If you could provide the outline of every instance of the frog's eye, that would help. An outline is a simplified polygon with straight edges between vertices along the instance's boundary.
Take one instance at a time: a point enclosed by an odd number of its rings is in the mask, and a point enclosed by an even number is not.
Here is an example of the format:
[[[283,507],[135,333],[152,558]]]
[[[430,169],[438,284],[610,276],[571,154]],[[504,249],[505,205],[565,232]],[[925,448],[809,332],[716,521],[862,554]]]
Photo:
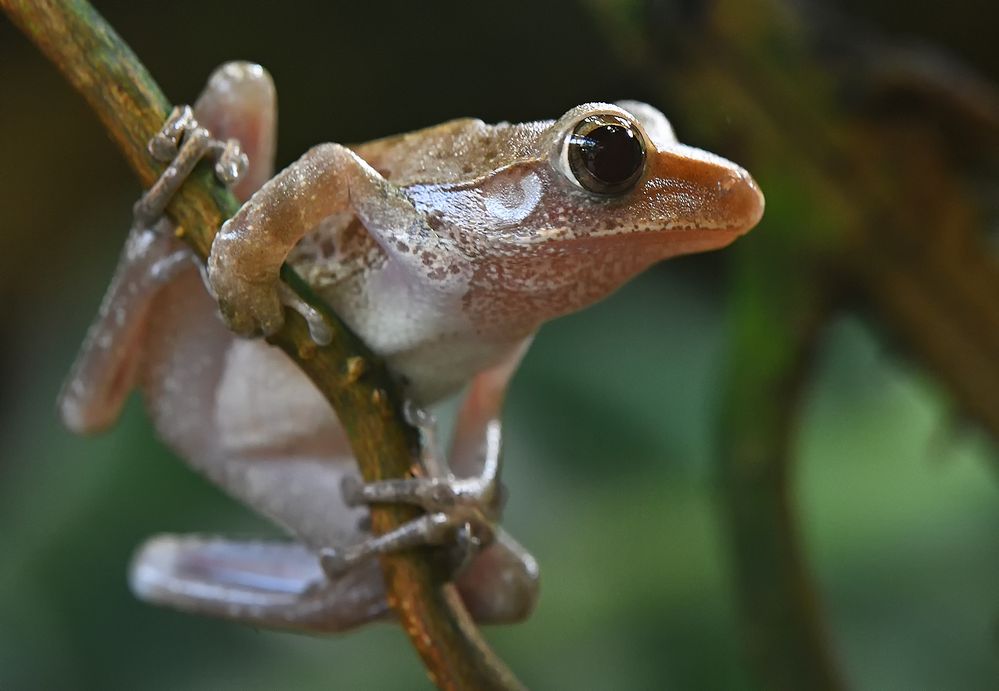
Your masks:
[[[569,169],[576,182],[587,191],[601,195],[618,195],[630,189],[641,176],[644,170],[646,155],[643,137],[634,124],[622,117],[610,114],[599,114],[586,117],[577,124],[567,138],[566,156]]]

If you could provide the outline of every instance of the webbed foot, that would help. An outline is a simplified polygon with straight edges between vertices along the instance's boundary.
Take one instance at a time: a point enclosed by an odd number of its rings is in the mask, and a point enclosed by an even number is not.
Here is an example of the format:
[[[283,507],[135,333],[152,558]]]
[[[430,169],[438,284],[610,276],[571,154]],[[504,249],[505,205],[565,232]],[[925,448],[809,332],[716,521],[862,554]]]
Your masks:
[[[239,542],[216,537],[161,535],[148,540],[135,555],[128,578],[133,592],[142,600],[196,614],[214,616],[262,627],[318,633],[346,631],[368,622],[385,619],[390,615],[382,573],[373,560],[333,577],[323,571],[314,553],[303,545],[290,542]],[[492,546],[480,553],[460,575],[456,585],[471,615],[481,623],[510,623],[524,619],[531,612],[538,596],[539,580],[537,562],[509,536],[502,532]]]
[[[331,580],[324,574],[313,553],[302,545],[286,542],[241,542],[212,537],[161,535],[146,542],[134,558],[129,577],[132,590],[141,600],[193,613],[227,618],[256,626],[322,633],[343,631],[373,620],[385,618],[389,613],[380,572],[374,563]]]

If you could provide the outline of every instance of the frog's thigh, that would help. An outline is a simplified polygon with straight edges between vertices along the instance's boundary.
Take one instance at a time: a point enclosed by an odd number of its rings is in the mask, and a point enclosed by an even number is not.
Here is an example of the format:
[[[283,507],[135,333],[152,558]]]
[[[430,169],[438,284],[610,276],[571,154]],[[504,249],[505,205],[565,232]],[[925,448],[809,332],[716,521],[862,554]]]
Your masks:
[[[296,456],[270,458],[234,457],[214,461],[201,467],[205,473],[228,492],[258,513],[269,518],[310,548],[336,547],[357,542],[365,537],[362,527],[368,515],[366,509],[347,506],[342,497],[341,483],[345,474],[357,475],[355,464],[351,459],[315,458]]]
[[[210,338],[158,339],[157,370],[163,375],[147,385],[151,409],[160,433],[188,462],[248,506],[277,522],[303,543],[317,548],[351,543],[358,538],[357,524],[365,515],[365,510],[346,506],[339,487],[345,474],[357,474],[356,464],[350,456],[349,443],[330,406],[313,384],[283,352],[261,341],[232,339],[211,315],[204,315],[223,341],[217,355],[209,354],[210,365],[196,366],[205,349],[211,347]],[[172,302],[163,309],[164,321],[170,323]]]
[[[165,221],[155,229],[133,229],[130,233],[111,284],[60,396],[59,409],[66,426],[79,433],[99,431],[113,424],[127,395],[135,382],[150,306],[159,291],[175,277],[177,268],[187,264],[189,251],[173,237],[172,228]],[[259,66],[248,63],[227,63],[214,72],[195,107],[196,116],[217,138],[237,138],[250,159],[249,170],[233,191],[244,200],[272,175],[275,144],[276,101],[273,83],[268,73]]]
[[[260,340],[232,339],[224,353],[218,384],[213,398],[215,430],[220,447],[226,455],[279,456],[315,453],[323,455],[344,456],[349,454],[349,444],[331,406],[315,385],[283,351]]]
[[[214,71],[194,106],[195,118],[219,140],[232,138],[238,140],[243,151],[249,158],[249,169],[233,190],[239,199],[245,200],[272,176],[276,139],[276,92],[270,74],[260,65],[247,62],[228,62]]]
[[[493,624],[515,623],[526,619],[534,609],[539,593],[539,567],[533,556],[503,530],[498,530],[495,542],[478,554],[458,576],[456,584],[470,614],[478,623]]]

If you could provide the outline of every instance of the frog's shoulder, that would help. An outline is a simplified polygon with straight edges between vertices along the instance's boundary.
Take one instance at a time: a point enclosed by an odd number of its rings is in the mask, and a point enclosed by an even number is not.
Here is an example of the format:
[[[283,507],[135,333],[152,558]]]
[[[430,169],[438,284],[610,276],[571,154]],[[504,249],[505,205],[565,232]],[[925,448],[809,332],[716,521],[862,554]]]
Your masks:
[[[540,136],[552,121],[545,121],[514,124],[509,123],[489,124],[474,118],[462,118],[412,132],[388,137],[349,147],[382,175],[400,186],[419,184],[444,184],[473,179],[516,161],[538,156]]]

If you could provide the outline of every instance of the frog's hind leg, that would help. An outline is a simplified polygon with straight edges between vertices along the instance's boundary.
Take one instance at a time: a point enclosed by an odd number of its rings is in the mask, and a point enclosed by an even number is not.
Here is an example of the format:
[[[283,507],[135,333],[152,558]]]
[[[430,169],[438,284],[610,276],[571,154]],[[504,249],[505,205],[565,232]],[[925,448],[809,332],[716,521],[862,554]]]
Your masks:
[[[431,476],[384,480],[366,484],[351,476],[345,477],[341,484],[344,500],[349,505],[405,503],[420,506],[426,513],[392,531],[356,544],[327,549],[323,554],[323,566],[332,575],[377,555],[423,545],[443,545],[462,540],[474,549],[479,544],[488,544],[495,535],[495,526],[502,509],[501,464],[501,433],[500,412],[508,383],[529,343],[524,341],[495,366],[478,374],[472,381],[459,412],[448,469],[444,467],[435,444],[434,421],[411,407],[407,409],[410,421],[421,430],[425,455],[423,464]]]
[[[454,579],[471,614],[477,621],[503,623],[522,620],[531,613],[539,595],[538,565],[532,556],[497,525],[502,503],[499,415],[507,385],[529,343],[525,341],[507,355],[503,361],[475,376],[460,410],[450,454],[450,469],[444,468],[436,448],[433,420],[417,410],[407,409],[411,422],[423,432],[424,466],[431,476],[363,484],[356,476],[346,476],[341,482],[344,500],[350,506],[397,502],[420,505],[427,513],[387,533],[350,544],[321,550],[321,567],[333,578],[371,560],[374,556],[426,544],[457,547],[453,552],[465,562]]]
[[[59,398],[58,408],[65,425],[77,433],[99,432],[115,422],[128,393],[133,388],[143,351],[143,340],[153,299],[190,263],[191,253],[173,235],[171,224],[160,217],[164,206],[189,169],[207,152],[210,138],[199,132],[173,183],[145,200],[151,204],[140,205],[138,221],[130,231],[114,276]],[[200,122],[216,138],[239,141],[249,160],[249,168],[232,189],[240,199],[246,199],[272,174],[275,143],[276,100],[273,83],[267,72],[257,65],[239,62],[225,64],[213,73],[193,110],[180,108],[164,126],[153,148],[161,155],[171,154],[171,145],[180,144],[183,134]],[[220,160],[224,168],[239,156],[233,145],[223,145]]]

